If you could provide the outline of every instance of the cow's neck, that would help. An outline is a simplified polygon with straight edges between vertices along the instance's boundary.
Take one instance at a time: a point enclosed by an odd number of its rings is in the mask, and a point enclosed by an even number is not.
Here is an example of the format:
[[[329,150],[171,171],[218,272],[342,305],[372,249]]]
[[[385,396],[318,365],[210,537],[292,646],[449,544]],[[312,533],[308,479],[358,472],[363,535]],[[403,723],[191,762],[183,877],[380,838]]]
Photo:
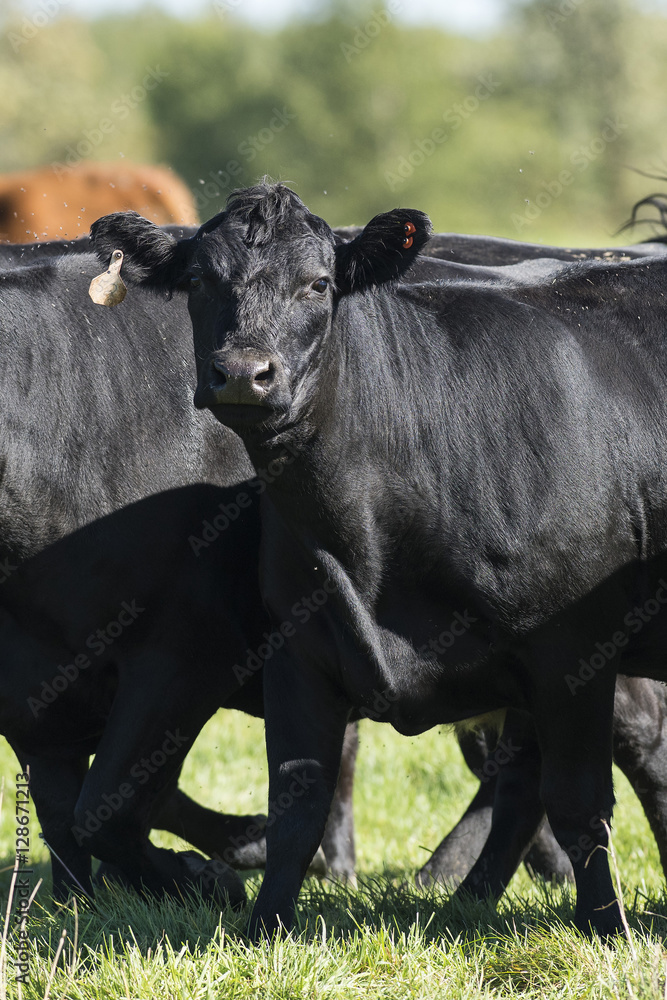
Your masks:
[[[420,470],[424,439],[432,434],[434,421],[443,422],[442,406],[432,396],[427,399],[420,385],[420,352],[428,339],[428,331],[418,319],[417,344],[411,341],[407,326],[414,332],[415,312],[408,301],[402,314],[396,310],[392,294],[382,291],[362,296],[340,307],[318,360],[316,392],[298,424],[271,439],[247,441],[250,457],[258,470],[273,470],[268,487],[269,498],[296,538],[304,539],[304,548],[327,551],[347,569],[357,585],[372,592],[378,584],[374,567],[386,566],[387,550],[394,547],[397,535],[409,530],[415,507],[404,509],[414,483],[428,481],[426,470]]]

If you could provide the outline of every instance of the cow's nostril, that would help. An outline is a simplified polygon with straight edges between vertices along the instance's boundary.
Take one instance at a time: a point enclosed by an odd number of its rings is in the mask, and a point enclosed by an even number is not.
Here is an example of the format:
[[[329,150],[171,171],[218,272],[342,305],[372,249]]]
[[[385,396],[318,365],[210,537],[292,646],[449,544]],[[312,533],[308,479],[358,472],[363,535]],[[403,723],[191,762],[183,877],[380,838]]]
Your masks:
[[[213,367],[220,375],[222,384],[224,384],[227,380],[229,373],[227,368],[222,361],[213,360]]]
[[[258,372],[254,376],[254,381],[259,382],[265,382],[269,381],[273,378],[274,370],[273,365],[269,364],[266,368]]]

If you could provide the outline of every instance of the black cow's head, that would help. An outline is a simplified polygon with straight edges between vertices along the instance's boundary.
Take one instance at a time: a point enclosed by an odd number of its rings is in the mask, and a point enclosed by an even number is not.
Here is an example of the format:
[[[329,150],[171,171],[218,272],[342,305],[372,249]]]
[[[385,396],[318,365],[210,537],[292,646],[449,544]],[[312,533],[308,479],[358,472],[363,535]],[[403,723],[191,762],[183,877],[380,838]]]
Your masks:
[[[231,194],[226,210],[204,224],[193,238],[179,241],[135,213],[120,213],[99,219],[91,228],[93,245],[105,263],[117,248],[125,254],[123,274],[129,282],[169,291],[186,290],[193,326],[198,375],[195,406],[211,408],[217,417],[236,429],[279,426],[285,420],[294,418],[308,393],[308,375],[319,347],[330,329],[337,299],[398,278],[410,265],[430,235],[429,218],[419,211],[398,209],[375,217],[352,242],[338,242],[328,224],[310,212],[293,192],[282,184],[263,184]]]

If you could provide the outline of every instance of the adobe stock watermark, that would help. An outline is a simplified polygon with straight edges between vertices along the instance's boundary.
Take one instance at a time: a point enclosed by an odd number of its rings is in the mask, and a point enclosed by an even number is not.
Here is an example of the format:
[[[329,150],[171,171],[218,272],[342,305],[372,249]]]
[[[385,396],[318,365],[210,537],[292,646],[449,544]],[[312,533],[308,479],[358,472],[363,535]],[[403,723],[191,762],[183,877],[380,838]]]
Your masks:
[[[110,106],[109,116],[102,117],[95,127],[83,130],[81,140],[75,145],[69,144],[65,149],[66,155],[63,161],[52,161],[51,166],[56,176],[60,177],[83,160],[91,156],[95,149],[101,145],[107,136],[117,131],[119,122],[125,121],[138,106],[145,101],[149,93],[154,90],[168,77],[169,73],[158,66],[145,68],[146,72],[141,82],[114,99]]]
[[[16,830],[14,876],[12,882],[16,904],[14,919],[16,924],[15,935],[17,941],[15,965],[16,973],[15,978],[18,983],[28,984],[30,980],[30,966],[32,955],[29,944],[30,934],[28,927],[28,918],[30,906],[35,893],[32,888],[30,876],[35,874],[31,867],[29,855],[31,845],[30,824],[30,773],[27,771],[16,774],[15,816]]]
[[[245,665],[234,664],[233,671],[238,682],[241,686],[264,666],[265,662],[273,656],[274,652],[282,648],[287,640],[296,634],[297,628],[292,620],[288,619],[280,624],[277,629],[270,633],[263,633],[263,637],[266,641],[258,646],[256,650],[247,649]],[[321,588],[315,590],[307,597],[302,596],[291,608],[291,615],[297,621],[299,625],[303,625],[327,603],[331,595],[337,592],[337,586],[328,578],[323,581]]]
[[[40,30],[45,27],[54,19],[64,6],[68,5],[71,0],[39,0],[37,8],[31,15],[23,17],[18,30],[8,32],[8,40],[12,47],[14,53],[18,53],[23,46],[36,37]]]
[[[213,5],[213,10],[220,18],[224,18],[228,14],[238,9],[242,4],[244,0],[214,0]]]
[[[201,536],[190,534],[188,541],[194,554],[198,557],[202,549],[206,549],[226,531],[230,524],[237,520],[242,510],[249,508],[252,504],[252,498],[244,491],[240,491],[230,503],[221,503],[217,505],[217,512],[202,523]]]
[[[560,25],[579,10],[579,9],[587,0],[561,0],[561,2],[546,11],[544,15],[547,24],[549,28],[554,29]]]
[[[618,630],[606,641],[594,643],[596,650],[588,660],[580,658],[577,675],[565,674],[565,682],[573,695],[589,681],[613,659],[621,649],[628,645],[631,635],[639,633],[667,604],[667,583],[662,577],[659,581],[660,585],[653,598],[648,599],[641,607],[637,606],[625,615],[623,623],[628,631]]]
[[[354,36],[351,43],[347,42],[341,42],[340,47],[348,65],[355,56],[363,52],[388,24],[392,22],[396,13],[402,8],[403,4],[402,0],[388,0],[385,7],[373,13],[369,19],[362,25],[355,26]]]
[[[293,121],[297,119],[297,115],[289,110],[286,105],[281,108],[274,107],[271,118],[266,125],[257,132],[246,137],[237,146],[238,159],[229,159],[223,169],[209,172],[207,180],[201,179],[201,188],[193,188],[192,192],[197,210],[201,215],[204,209],[211,201],[220,199],[228,194],[232,188],[238,186],[238,179],[242,173],[244,163],[250,163]]]
[[[462,636],[469,630],[470,626],[479,620],[474,617],[466,610],[463,613],[455,612],[448,629],[443,630],[436,638],[421,646],[416,650],[419,654],[423,655],[431,651],[436,653],[442,655],[455,643],[457,638]]]
[[[182,746],[190,741],[189,737],[183,735],[178,728],[174,732],[168,730],[160,747],[155,750],[147,757],[142,758],[130,768],[129,775],[134,781],[122,782],[115,792],[101,794],[101,803],[94,809],[88,809],[84,815],[84,826],[76,825],[71,828],[75,839],[79,846],[96,832],[136,794],[136,787],[147,783],[151,775],[157,773]]]
[[[56,674],[48,681],[43,681],[39,697],[28,697],[27,703],[35,718],[52,703],[78,679],[81,672],[89,668],[93,662],[88,654],[83,652],[76,655],[70,664],[58,665]],[[138,607],[136,600],[122,602],[119,614],[102,629],[98,629],[87,637],[84,645],[98,658],[134,623],[145,608]]]
[[[310,787],[317,784],[317,779],[313,777],[309,777],[305,770],[300,774],[296,774],[293,778],[289,786],[288,790],[280,793],[275,802],[269,799],[267,816],[265,824],[265,828],[269,828],[275,822],[276,818],[281,816],[294,805],[295,802],[305,794]]]
[[[202,550],[207,548],[220,538],[221,534],[226,531],[230,524],[237,520],[243,510],[248,508],[252,505],[253,499],[244,489],[237,493],[232,502],[218,504],[214,515],[202,522],[200,535],[189,534],[188,541],[195,556],[199,556]],[[290,453],[286,450],[283,454],[269,462],[267,468],[258,470],[254,479],[249,481],[248,487],[254,490],[258,497],[265,492],[267,486],[274,482],[282,473],[287,465],[293,462],[297,452]]]
[[[497,90],[501,84],[490,74],[484,74],[477,77],[479,82],[476,88],[461,101],[455,103],[442,114],[442,119],[447,127],[436,127],[426,137],[414,141],[413,146],[409,153],[399,158],[393,170],[385,170],[384,179],[392,192],[402,186],[422,164],[438,150]]]
[[[19,566],[11,561],[9,556],[0,561],[0,585],[6,582],[14,572],[18,570]]]
[[[541,182],[542,191],[538,192],[533,201],[529,202],[523,213],[512,213],[511,220],[516,231],[520,232],[534,221],[563,194],[564,190],[596,160],[603,155],[607,149],[629,126],[617,118],[613,119],[609,117],[605,121],[605,127],[586,145],[577,147],[570,155],[569,161],[574,170],[565,169],[560,171],[558,175],[550,180]]]
[[[563,848],[570,861],[573,865],[587,857],[595,850],[601,846],[601,842],[599,838],[597,840],[585,833],[578,838],[576,843]],[[611,817],[607,814],[600,814],[592,818],[589,822],[589,829],[605,835],[605,839],[608,836]]]
[[[507,740],[499,740],[494,749],[487,757],[481,768],[473,768],[472,771],[482,783],[486,783],[496,776],[502,767],[510,763],[522,748],[514,745],[509,737]]]

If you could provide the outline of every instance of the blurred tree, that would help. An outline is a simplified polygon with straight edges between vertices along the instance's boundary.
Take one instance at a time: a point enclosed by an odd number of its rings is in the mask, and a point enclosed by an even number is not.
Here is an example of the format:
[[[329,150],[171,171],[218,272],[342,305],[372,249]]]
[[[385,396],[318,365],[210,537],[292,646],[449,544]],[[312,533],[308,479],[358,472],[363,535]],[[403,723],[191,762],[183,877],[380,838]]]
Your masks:
[[[510,0],[508,23],[492,37],[464,38],[433,28],[406,27],[395,16],[406,0],[324,0],[308,21],[296,21],[279,30],[264,30],[239,20],[237,0],[213,0],[207,14],[182,21],[153,9],[89,21],[63,14],[38,25],[25,16],[18,0],[6,0],[0,42],[0,84],[4,98],[0,111],[0,170],[87,155],[99,159],[127,158],[170,163],[191,186],[203,218],[216,213],[233,187],[248,185],[265,173],[292,183],[310,207],[336,225],[361,221],[398,203],[428,210],[437,229],[467,230],[539,240],[604,241],[626,217],[632,202],[658,185],[623,169],[628,165],[660,170],[666,77],[667,19],[626,0]]]
[[[566,198],[567,205],[574,206],[580,218],[593,220],[610,205],[618,205],[623,187],[622,169],[632,158],[633,136],[630,124],[627,96],[632,90],[628,61],[627,33],[633,19],[638,16],[633,4],[625,0],[516,0],[512,7],[511,29],[516,53],[521,55],[512,84],[513,93],[521,97],[525,108],[538,112],[550,139],[548,158],[542,148],[535,148],[535,168],[524,171],[523,197],[533,202],[539,192],[557,191],[561,170],[572,176]]]
[[[69,163],[83,158],[112,159],[125,155],[136,160],[153,160],[153,129],[142,81],[147,74],[143,66],[137,70],[128,60],[110,61],[96,41],[93,26],[80,19],[66,16],[44,24],[17,17],[8,22],[0,41],[0,87],[3,97],[0,107],[0,169],[7,170],[48,162]]]

